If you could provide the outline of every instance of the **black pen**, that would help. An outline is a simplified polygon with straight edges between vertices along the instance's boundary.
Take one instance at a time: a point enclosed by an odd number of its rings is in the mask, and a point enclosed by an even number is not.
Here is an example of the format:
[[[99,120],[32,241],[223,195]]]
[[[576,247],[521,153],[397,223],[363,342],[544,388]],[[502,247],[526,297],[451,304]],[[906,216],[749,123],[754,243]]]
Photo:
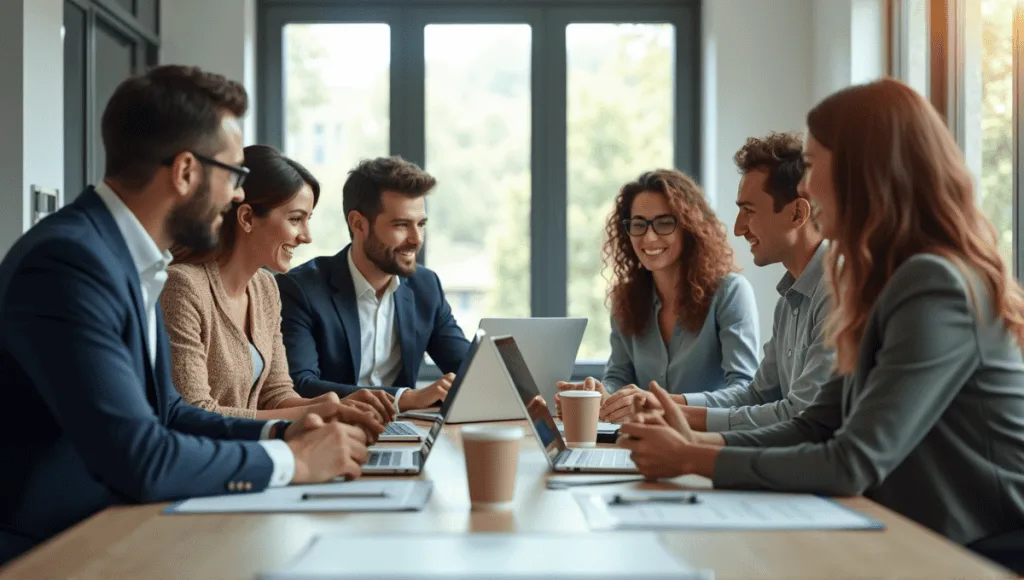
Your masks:
[[[619,494],[614,495],[609,504],[614,505],[627,505],[639,503],[669,503],[686,504],[690,505],[699,503],[699,499],[695,493],[680,495],[663,495],[641,496],[631,496]]]
[[[304,500],[333,499],[352,499],[375,498],[384,498],[389,495],[382,491],[375,492],[336,492],[314,493],[304,493],[300,499]]]

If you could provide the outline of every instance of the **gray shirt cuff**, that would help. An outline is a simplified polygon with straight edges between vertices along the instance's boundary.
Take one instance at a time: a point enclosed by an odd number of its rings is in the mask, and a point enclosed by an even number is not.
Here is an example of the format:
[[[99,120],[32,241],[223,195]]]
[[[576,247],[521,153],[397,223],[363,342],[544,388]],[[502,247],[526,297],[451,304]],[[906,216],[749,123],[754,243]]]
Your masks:
[[[707,408],[706,429],[709,432],[721,432],[731,430],[730,420],[731,410],[724,408]]]
[[[688,406],[707,407],[707,396],[703,393],[688,393],[684,394]]]

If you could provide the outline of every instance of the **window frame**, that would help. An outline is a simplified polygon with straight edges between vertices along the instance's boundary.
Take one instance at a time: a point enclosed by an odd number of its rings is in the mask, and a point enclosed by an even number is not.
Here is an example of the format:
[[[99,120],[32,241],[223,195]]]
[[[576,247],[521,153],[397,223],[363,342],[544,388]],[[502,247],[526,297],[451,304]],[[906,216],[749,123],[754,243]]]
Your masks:
[[[943,116],[962,150],[967,145],[966,108],[966,68],[968,59],[980,59],[980,54],[972,54],[969,48],[967,24],[967,3],[978,0],[928,0],[929,19],[929,69],[930,101]],[[1024,134],[1024,101],[1020,94],[1024,80],[1024,3],[1018,2],[1012,27],[1013,65],[1013,139],[1014,160],[1012,178],[1012,228],[1014,239],[1014,254],[1010,267],[1013,276],[1020,281],[1024,275],[1024,238],[1021,234],[1021,225],[1024,221],[1024,143],[1020,140]],[[903,58],[906,50],[906,24],[904,16],[908,0],[889,0],[890,74],[906,81],[907,75]]]
[[[701,176],[701,97],[702,93],[701,0],[512,0],[494,1],[441,0],[426,6],[419,0],[332,1],[262,0],[257,4],[258,40],[258,92],[257,131],[260,142],[280,147],[284,140],[283,29],[290,23],[386,23],[391,27],[390,152],[422,165],[426,162],[424,27],[429,24],[527,24],[531,26],[531,140],[530,295],[531,317],[567,316],[568,309],[568,259],[567,218],[568,208],[566,27],[573,23],[669,23],[675,27],[673,138],[674,166],[695,176]],[[604,362],[576,361],[573,377],[602,376]],[[434,365],[422,365],[421,381],[441,376]],[[425,246],[418,259],[423,263]]]
[[[97,60],[96,50],[97,44],[96,37],[102,27],[109,33],[117,35],[132,47],[133,68],[135,73],[141,72],[157,64],[160,44],[159,29],[159,19],[160,5],[159,0],[144,0],[152,3],[157,16],[156,31],[138,20],[133,12],[138,10],[139,0],[133,2],[133,11],[129,11],[116,0],[64,0],[83,12],[85,17],[84,44],[78,47],[84,54],[84,100],[81,104],[84,109],[84,123],[82,139],[72,139],[73,145],[82,150],[70,153],[81,162],[84,175],[79,176],[82,183],[94,183],[102,179],[103,169],[97,162],[95,143],[100,129],[99,124],[102,104],[97,102],[96,85],[97,67],[101,65]],[[81,191],[65,191],[64,201],[69,204]]]

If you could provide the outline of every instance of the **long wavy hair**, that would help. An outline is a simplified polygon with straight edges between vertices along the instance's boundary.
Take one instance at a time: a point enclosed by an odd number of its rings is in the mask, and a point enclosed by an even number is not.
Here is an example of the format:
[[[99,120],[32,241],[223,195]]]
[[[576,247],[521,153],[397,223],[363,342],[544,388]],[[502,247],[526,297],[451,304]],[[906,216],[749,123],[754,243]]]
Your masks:
[[[806,117],[810,135],[832,153],[837,228],[826,264],[835,306],[826,323],[826,338],[837,350],[837,371],[848,374],[855,369],[860,345],[872,307],[897,268],[917,253],[937,253],[954,262],[966,274],[971,270],[983,284],[993,302],[995,315],[1002,319],[1019,344],[1024,345],[1024,296],[1019,285],[1008,278],[1007,268],[997,251],[997,231],[976,205],[971,176],[955,142],[936,110],[917,93],[900,81],[885,79],[839,91],[818,104]]]
[[[700,186],[686,174],[674,169],[661,169],[647,172],[622,187],[606,223],[606,241],[603,252],[605,265],[613,271],[608,296],[612,314],[620,330],[627,336],[636,336],[642,333],[651,322],[654,286],[652,273],[644,268],[634,250],[622,221],[630,218],[633,202],[641,192],[655,192],[664,195],[677,220],[683,246],[675,308],[681,328],[694,332],[702,327],[722,277],[737,270],[727,236],[727,230],[711,209]]]

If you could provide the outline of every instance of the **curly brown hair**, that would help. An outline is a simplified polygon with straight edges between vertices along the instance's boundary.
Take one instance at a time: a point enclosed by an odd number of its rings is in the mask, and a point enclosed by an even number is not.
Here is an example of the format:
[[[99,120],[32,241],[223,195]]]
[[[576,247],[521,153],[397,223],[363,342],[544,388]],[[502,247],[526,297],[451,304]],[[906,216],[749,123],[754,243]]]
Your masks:
[[[767,170],[769,174],[766,185],[774,202],[774,211],[779,212],[785,206],[799,197],[797,189],[804,172],[803,149],[803,135],[797,132],[773,132],[762,138],[756,137],[748,138],[741,149],[734,155],[734,162],[741,173],[759,169]]]
[[[631,218],[632,203],[641,192],[655,192],[664,195],[678,221],[678,227],[684,236],[676,306],[680,327],[694,333],[703,325],[722,277],[739,270],[735,264],[725,225],[718,219],[705,198],[702,188],[688,175],[673,169],[659,169],[645,173],[622,187],[606,224],[606,241],[603,252],[605,263],[613,272],[608,294],[612,315],[622,333],[628,336],[637,336],[650,325],[654,289],[652,273],[643,267],[633,248],[622,221]]]

